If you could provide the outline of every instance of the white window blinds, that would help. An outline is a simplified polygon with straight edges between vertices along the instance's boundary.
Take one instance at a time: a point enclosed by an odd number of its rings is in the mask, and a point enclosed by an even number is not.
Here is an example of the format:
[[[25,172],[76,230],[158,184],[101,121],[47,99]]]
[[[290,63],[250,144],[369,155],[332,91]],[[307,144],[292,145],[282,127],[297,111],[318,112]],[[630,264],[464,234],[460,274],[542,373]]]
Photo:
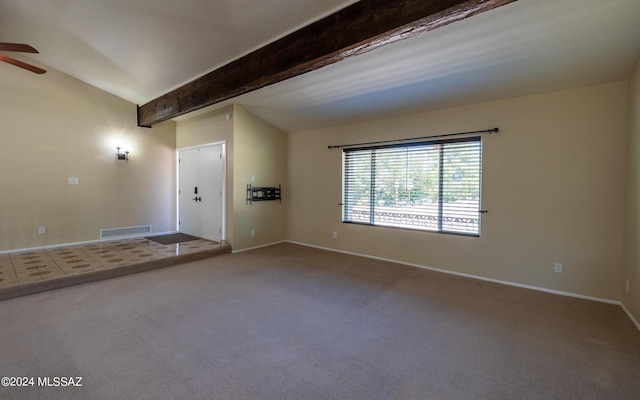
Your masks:
[[[343,150],[343,222],[386,226],[480,236],[481,166],[481,137],[470,137],[458,139],[371,147],[349,148]]]

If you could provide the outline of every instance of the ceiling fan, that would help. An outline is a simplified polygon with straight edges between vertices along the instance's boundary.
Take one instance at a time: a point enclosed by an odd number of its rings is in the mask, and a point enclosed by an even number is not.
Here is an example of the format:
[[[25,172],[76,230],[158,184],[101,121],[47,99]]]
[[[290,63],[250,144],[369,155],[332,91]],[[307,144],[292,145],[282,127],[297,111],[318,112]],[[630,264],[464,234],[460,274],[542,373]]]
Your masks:
[[[40,68],[24,62],[20,61],[8,56],[0,54],[0,61],[2,61],[38,74],[43,74],[47,71]],[[0,51],[22,52],[27,53],[39,53],[36,49],[31,46],[26,44],[10,43],[6,43],[0,42]]]

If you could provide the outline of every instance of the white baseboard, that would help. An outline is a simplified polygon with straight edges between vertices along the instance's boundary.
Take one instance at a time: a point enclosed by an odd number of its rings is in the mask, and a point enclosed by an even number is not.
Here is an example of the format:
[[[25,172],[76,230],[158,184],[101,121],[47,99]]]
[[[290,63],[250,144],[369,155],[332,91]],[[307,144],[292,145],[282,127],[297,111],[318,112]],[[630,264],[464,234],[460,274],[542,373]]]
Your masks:
[[[34,247],[26,248],[15,249],[0,251],[0,255],[7,254],[27,252],[43,250],[82,245],[90,244],[99,243],[118,240],[123,239],[128,239],[140,237],[147,237],[178,233],[177,231],[168,231],[164,232],[159,232],[139,234],[99,239],[85,241],[64,243]]]
[[[620,301],[589,296],[568,292],[561,291],[540,287],[522,284],[508,281],[498,280],[481,276],[440,269],[418,264],[410,263],[397,260],[368,255],[364,254],[345,251],[292,241],[286,241],[286,242],[299,245],[335,252],[357,256],[409,266],[415,267],[432,271],[469,278],[505,285],[539,291],[559,295],[583,299],[620,306],[622,305]]]
[[[233,249],[231,254],[235,254],[244,252],[252,250],[258,249],[275,245],[287,242],[289,242],[285,240],[281,240],[283,241],[279,241],[261,245],[253,247],[240,249],[237,250]]]
[[[639,331],[640,329],[640,324],[635,318],[633,315],[622,302],[621,305],[621,306],[624,311],[637,328]]]

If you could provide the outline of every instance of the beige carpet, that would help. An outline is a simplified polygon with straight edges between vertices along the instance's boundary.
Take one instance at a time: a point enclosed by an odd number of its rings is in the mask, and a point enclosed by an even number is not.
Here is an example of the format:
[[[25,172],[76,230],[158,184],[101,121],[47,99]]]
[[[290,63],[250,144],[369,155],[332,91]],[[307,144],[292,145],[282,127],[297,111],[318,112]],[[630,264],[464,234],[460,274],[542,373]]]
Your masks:
[[[33,377],[39,377],[82,376],[82,387],[0,387],[0,399],[11,399],[638,399],[640,388],[640,334],[619,307],[494,284],[289,244],[282,244],[245,253],[227,255],[133,275],[7,300],[0,302],[0,376]]]

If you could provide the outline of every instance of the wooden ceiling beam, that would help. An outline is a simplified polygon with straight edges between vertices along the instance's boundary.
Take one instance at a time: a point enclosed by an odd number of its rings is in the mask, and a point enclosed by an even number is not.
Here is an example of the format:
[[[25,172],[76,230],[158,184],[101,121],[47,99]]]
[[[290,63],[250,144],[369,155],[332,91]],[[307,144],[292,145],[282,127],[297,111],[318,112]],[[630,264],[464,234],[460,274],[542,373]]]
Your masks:
[[[138,125],[146,127],[232,98],[378,48],[449,24],[512,2],[517,0],[362,0],[349,6],[277,40],[147,103],[138,107]]]

